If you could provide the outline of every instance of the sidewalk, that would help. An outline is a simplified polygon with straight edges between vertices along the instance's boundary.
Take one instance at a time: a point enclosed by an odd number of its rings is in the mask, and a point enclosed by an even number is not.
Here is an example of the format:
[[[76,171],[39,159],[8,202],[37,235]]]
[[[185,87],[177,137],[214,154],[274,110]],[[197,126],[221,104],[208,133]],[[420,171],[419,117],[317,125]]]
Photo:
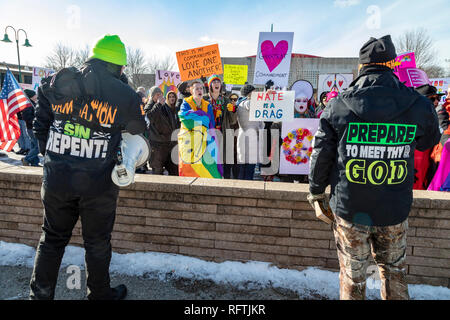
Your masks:
[[[111,274],[111,284],[113,287],[119,284],[125,284],[128,288],[127,300],[285,300],[300,299],[297,294],[289,290],[277,288],[277,289],[270,288],[247,291],[240,290],[230,286],[223,286],[207,280],[177,279],[170,279],[169,275],[165,281],[163,281],[149,277],[137,277],[115,274]],[[22,266],[0,266],[0,300],[27,300],[29,293],[29,285],[32,269]],[[69,275],[65,267],[60,270],[55,296],[55,300],[81,300],[86,299],[85,272],[81,271],[81,289],[68,289],[67,282]]]

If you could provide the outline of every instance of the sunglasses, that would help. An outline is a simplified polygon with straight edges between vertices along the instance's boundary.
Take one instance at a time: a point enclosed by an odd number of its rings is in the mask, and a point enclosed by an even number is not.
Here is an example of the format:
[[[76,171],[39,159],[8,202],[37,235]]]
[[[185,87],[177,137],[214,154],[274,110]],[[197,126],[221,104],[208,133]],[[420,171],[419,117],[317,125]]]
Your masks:
[[[237,101],[239,99],[235,98],[231,98],[230,100],[233,101]]]
[[[428,98],[432,101],[437,101],[435,100],[440,101],[440,98],[437,96],[432,96]]]

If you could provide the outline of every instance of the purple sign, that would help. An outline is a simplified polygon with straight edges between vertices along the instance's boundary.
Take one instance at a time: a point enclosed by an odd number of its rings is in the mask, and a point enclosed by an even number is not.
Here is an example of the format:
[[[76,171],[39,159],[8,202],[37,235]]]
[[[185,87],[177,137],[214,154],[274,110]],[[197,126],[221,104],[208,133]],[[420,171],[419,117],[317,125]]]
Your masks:
[[[401,68],[400,70],[399,68],[398,76],[401,82],[405,84],[408,87],[417,87],[425,84],[429,84],[429,80],[427,74],[422,70],[415,68]]]

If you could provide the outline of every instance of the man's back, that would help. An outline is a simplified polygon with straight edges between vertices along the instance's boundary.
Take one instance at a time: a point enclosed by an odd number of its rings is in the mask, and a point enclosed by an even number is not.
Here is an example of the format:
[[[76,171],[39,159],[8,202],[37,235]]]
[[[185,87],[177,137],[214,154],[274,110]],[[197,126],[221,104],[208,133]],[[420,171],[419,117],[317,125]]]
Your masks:
[[[321,193],[328,181],[331,185],[333,195],[330,205],[336,214],[348,221],[365,225],[382,226],[398,224],[407,218],[412,201],[412,188],[414,181],[414,149],[424,150],[432,147],[439,139],[439,130],[434,109],[428,100],[402,84],[386,66],[368,66],[363,69],[361,74],[352,84],[350,88],[331,101],[321,118],[321,129],[316,135],[315,151],[312,156],[311,193]],[[335,150],[325,150],[333,159],[334,167],[332,171],[315,162],[317,153],[333,146]],[[329,143],[332,139],[336,143]]]
[[[40,140],[41,150],[45,152],[44,175],[44,182],[50,189],[84,194],[99,190],[112,184],[110,175],[121,137],[121,130],[126,130],[133,134],[144,132],[145,122],[141,114],[139,97],[129,86],[123,83],[106,70],[105,62],[98,60],[94,60],[87,63],[86,67],[82,70],[81,85],[71,72],[54,78],[54,84],[48,78],[39,89],[38,102],[34,127],[36,137]]]

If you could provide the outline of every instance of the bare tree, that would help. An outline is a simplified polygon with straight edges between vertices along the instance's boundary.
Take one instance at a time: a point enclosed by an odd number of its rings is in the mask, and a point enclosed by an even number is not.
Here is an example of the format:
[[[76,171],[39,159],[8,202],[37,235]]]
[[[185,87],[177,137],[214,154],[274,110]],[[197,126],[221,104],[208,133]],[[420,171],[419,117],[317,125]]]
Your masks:
[[[433,65],[425,67],[422,70],[426,72],[427,76],[430,78],[437,78],[446,77],[447,73],[445,69],[443,67],[436,65]]]
[[[89,57],[91,53],[88,44],[83,48],[78,50],[72,47],[59,42],[54,46],[53,50],[46,58],[46,62],[45,67],[58,71],[64,68],[73,66],[79,68],[80,68]]]
[[[435,42],[424,28],[417,28],[419,29],[410,30],[399,36],[396,40],[395,47],[396,45],[397,52],[408,52],[412,51],[415,53],[416,63],[418,68],[423,69],[427,67],[427,66],[436,65],[436,61],[437,53],[433,47]]]
[[[71,67],[74,63],[75,55],[75,50],[71,47],[64,44],[59,41],[54,47],[52,52],[46,57],[45,67],[55,70],[56,72],[66,67]]]
[[[170,70],[174,67],[175,63],[172,55],[166,55],[165,57],[159,58],[155,56],[151,57],[148,61],[149,61],[148,64],[150,73],[155,74],[157,69],[158,70]]]
[[[149,67],[146,61],[145,56],[143,52],[140,48],[134,49],[128,46],[127,51],[127,66],[125,72],[128,77],[129,83],[135,90],[140,86],[145,86],[144,82],[145,74],[149,73]]]
[[[81,68],[86,61],[88,60],[91,55],[91,51],[88,45],[85,45],[85,47],[76,51],[74,61],[74,66],[78,68]]]

